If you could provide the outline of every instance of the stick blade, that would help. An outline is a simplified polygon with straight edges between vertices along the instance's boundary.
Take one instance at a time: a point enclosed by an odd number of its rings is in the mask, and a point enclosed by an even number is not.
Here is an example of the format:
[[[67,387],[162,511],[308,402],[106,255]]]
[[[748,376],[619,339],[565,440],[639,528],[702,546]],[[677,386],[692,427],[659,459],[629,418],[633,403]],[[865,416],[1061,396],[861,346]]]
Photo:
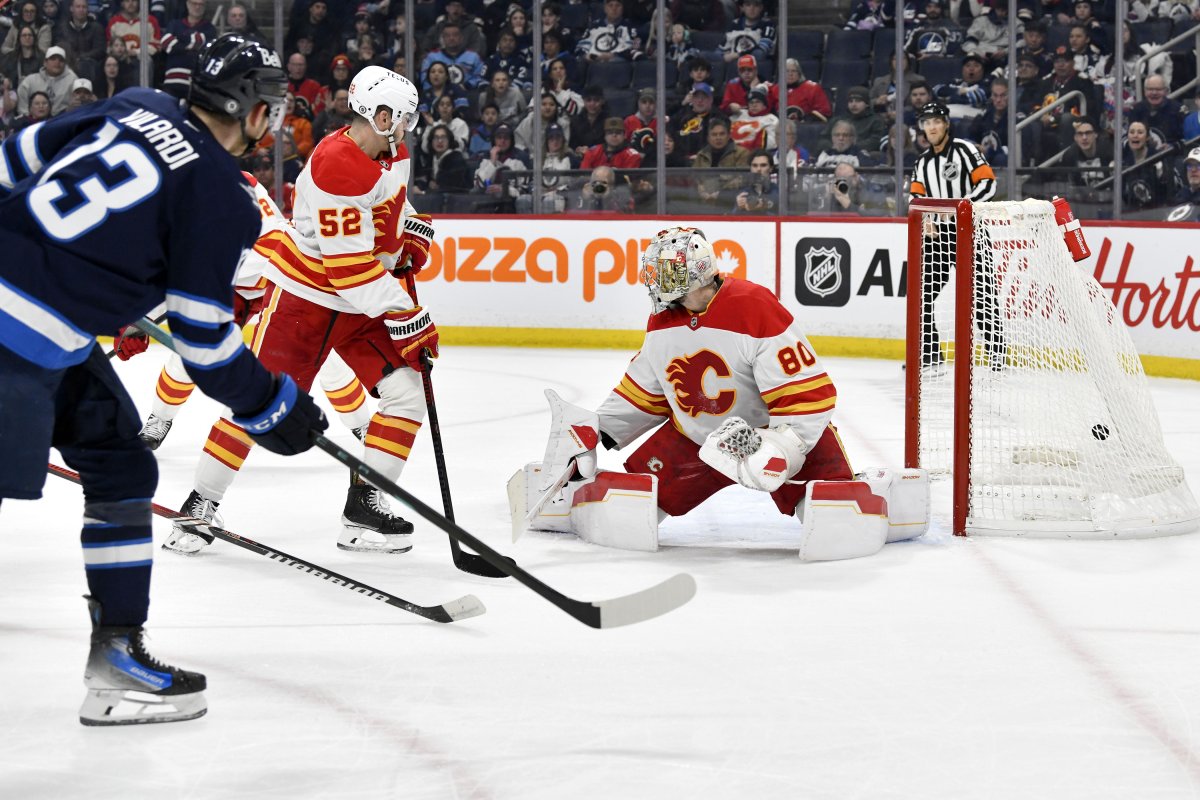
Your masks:
[[[590,621],[584,621],[600,629],[606,629],[634,624],[658,617],[676,609],[687,603],[695,596],[697,589],[694,578],[688,573],[679,573],[657,585],[629,595],[591,603],[598,611],[595,625]]]
[[[445,603],[440,606],[447,616],[446,623],[483,615],[487,609],[475,595],[466,595],[456,600]]]

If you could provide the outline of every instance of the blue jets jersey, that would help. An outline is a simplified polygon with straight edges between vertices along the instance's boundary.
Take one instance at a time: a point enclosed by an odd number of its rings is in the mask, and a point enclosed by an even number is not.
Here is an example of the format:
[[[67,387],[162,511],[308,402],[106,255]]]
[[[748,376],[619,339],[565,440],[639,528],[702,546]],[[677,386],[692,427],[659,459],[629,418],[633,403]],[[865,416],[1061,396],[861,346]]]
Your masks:
[[[244,253],[253,245],[261,225],[257,204],[234,159],[165,92],[133,88],[113,98],[26,128],[0,145],[0,345],[47,369],[64,368],[85,361],[97,335],[111,335],[165,301],[172,334],[189,373],[204,392],[240,413],[253,412],[266,403],[274,386],[270,375],[246,348],[232,314],[233,278]]]

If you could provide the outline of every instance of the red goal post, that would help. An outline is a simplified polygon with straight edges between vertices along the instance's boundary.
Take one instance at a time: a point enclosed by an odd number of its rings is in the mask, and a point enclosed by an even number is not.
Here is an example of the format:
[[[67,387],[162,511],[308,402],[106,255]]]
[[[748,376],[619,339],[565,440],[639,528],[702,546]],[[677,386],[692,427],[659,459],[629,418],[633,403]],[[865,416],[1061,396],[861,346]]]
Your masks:
[[[1200,525],[1200,512],[1180,468],[1167,452],[1141,364],[1128,332],[1103,288],[1071,259],[1048,201],[972,203],[968,201],[922,199],[911,202],[908,221],[905,466],[926,468],[934,478],[951,478],[953,533],[1079,538],[1144,537],[1186,532]]]

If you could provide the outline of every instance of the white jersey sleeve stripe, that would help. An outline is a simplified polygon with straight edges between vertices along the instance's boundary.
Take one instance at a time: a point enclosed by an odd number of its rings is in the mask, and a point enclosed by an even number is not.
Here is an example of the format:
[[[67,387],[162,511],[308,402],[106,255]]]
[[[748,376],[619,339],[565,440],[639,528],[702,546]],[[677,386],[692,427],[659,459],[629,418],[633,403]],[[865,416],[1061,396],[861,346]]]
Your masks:
[[[18,136],[18,152],[28,175],[33,175],[41,171],[44,164],[37,147],[37,137],[45,122],[39,122],[23,130]]]
[[[219,342],[213,345],[205,345],[192,342],[182,338],[178,333],[174,333],[174,340],[178,351],[188,368],[211,369],[222,366],[240,355],[244,347],[241,331],[236,325],[230,325],[226,336]]]
[[[232,309],[221,305],[208,299],[197,297],[170,290],[166,295],[166,304],[169,317],[177,318],[193,326],[212,329],[218,328],[233,319]]]

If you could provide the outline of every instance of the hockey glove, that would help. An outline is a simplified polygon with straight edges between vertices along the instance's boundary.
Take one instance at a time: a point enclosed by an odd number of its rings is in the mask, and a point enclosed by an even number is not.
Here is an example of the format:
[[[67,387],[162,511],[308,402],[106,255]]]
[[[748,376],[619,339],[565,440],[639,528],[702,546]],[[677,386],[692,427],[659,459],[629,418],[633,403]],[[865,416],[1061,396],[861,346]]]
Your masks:
[[[438,357],[438,333],[426,309],[420,306],[415,307],[405,311],[390,311],[385,314],[385,322],[396,350],[409,367],[417,371],[423,370],[422,357],[425,352],[432,358]]]
[[[308,393],[301,391],[289,374],[275,374],[275,393],[263,408],[247,414],[234,414],[232,421],[241,427],[259,444],[272,452],[284,455],[293,455],[307,450],[313,445],[313,435],[327,429],[328,423],[324,415]]]
[[[707,437],[699,453],[701,460],[727,477],[748,488],[770,492],[774,492],[803,467],[808,448],[790,426],[782,425],[774,428],[760,429],[751,428],[745,420],[737,417],[730,417]]]
[[[147,335],[133,326],[123,326],[114,341],[115,352],[118,358],[123,361],[127,361],[134,356],[144,352],[148,349],[150,341]]]
[[[430,215],[424,214],[415,214],[404,219],[401,246],[397,261],[401,269],[416,275],[425,267],[434,235],[434,231]]]

